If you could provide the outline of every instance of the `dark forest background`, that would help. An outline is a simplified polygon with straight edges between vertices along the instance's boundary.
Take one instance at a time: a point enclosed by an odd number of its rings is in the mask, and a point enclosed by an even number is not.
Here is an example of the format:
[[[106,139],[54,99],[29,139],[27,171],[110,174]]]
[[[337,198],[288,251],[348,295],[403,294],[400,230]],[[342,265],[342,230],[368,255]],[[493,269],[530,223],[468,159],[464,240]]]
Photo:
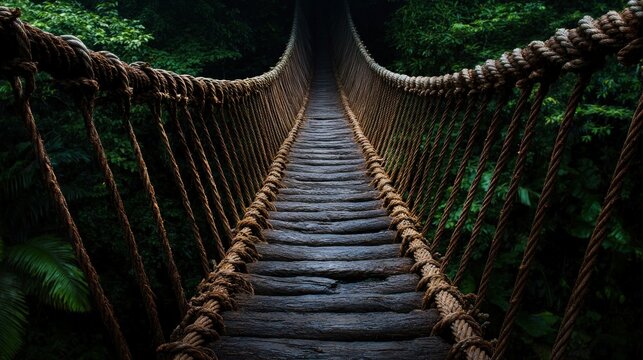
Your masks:
[[[15,111],[7,82],[0,83],[0,327],[0,359],[105,359],[115,357],[96,314],[91,309],[87,287],[44,189],[29,141]],[[218,78],[240,78],[260,74],[274,65],[284,49],[291,26],[293,2],[277,0],[79,1],[65,0],[52,2],[13,0],[2,5],[23,8],[23,20],[55,34],[75,34],[93,50],[109,50],[129,62],[140,60],[179,73]],[[586,241],[591,233],[622,139],[641,89],[637,68],[623,68],[612,60],[594,77],[581,105],[560,174],[557,198],[550,217],[508,358],[547,359]],[[534,40],[548,38],[559,27],[573,27],[584,14],[598,16],[610,9],[622,10],[626,1],[540,1],[364,0],[351,2],[355,22],[369,50],[382,65],[410,75],[435,75],[470,67]],[[136,356],[151,358],[146,324],[124,245],[101,175],[94,163],[77,108],[42,75],[32,105],[45,142],[86,244]],[[617,213],[602,252],[590,294],[571,344],[570,358],[634,359],[643,356],[641,340],[643,247],[641,216],[643,196],[631,181],[643,175],[639,155],[634,174],[625,186],[621,210]],[[133,154],[114,109],[100,108],[95,117],[112,167],[115,173],[156,294],[161,318],[168,332],[178,321],[145,195],[141,186]],[[132,116],[149,163],[178,264],[189,296],[200,278],[181,207],[164,164],[157,142],[145,108],[135,105]],[[535,154],[530,160],[534,172],[525,178],[520,190],[518,216],[497,266],[485,312],[491,313],[490,335],[497,334],[526,238],[524,231],[533,212],[542,183],[545,155]],[[534,146],[547,155],[574,79],[570,76],[563,78],[545,102],[541,130]],[[475,252],[473,269],[464,282],[463,291],[474,291],[487,250],[484,244]],[[489,221],[482,234],[492,236],[494,223]],[[475,170],[473,166],[462,186],[468,187]],[[494,166],[491,162],[483,188]],[[501,207],[501,198],[493,206]]]

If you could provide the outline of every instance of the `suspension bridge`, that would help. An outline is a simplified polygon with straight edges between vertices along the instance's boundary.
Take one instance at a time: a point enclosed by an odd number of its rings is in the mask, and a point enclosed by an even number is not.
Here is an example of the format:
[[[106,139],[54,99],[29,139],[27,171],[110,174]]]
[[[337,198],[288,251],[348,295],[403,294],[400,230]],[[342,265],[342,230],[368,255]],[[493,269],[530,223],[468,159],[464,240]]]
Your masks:
[[[93,303],[121,360],[133,357],[109,298],[103,289],[61,187],[30,104],[38,73],[46,73],[74,98],[118,218],[145,311],[149,335],[160,357],[183,359],[368,358],[503,359],[548,216],[566,141],[583,94],[592,76],[610,61],[636,66],[643,55],[643,3],[632,0],[624,10],[581,19],[577,28],[558,30],[552,37],[509,52],[475,67],[440,76],[412,77],[391,72],[374,61],[359,38],[347,4],[334,2],[326,6],[298,3],[287,48],[274,68],[260,76],[239,80],[221,80],[181,75],[140,62],[129,65],[107,51],[90,51],[77,37],[52,35],[21,21],[17,9],[0,8],[0,72],[13,88],[18,112],[29,134],[46,186],[89,284]],[[490,279],[509,225],[521,181],[529,166],[528,156],[534,152],[533,140],[548,91],[567,72],[576,77],[544,171],[544,181],[529,228],[526,245],[505,316],[498,334],[485,334],[482,325],[487,319],[480,309],[488,297]],[[138,244],[94,120],[98,97],[119,107],[149,203],[181,322],[170,335],[164,332]],[[133,103],[147,106],[189,227],[203,277],[194,297],[187,299],[163,215],[145,159],[159,154],[143,152],[129,114]],[[551,359],[563,359],[600,249],[608,232],[622,187],[635,156],[643,122],[639,103],[614,160],[614,171],[588,243],[551,354]],[[486,263],[475,294],[464,294],[459,288],[480,241],[489,241]],[[492,237],[483,240],[481,225],[491,217],[496,225]],[[476,171],[468,188],[463,184],[465,172],[473,162]],[[495,164],[488,184],[482,189],[483,174],[489,164]],[[490,203],[502,196],[501,212],[492,213]],[[505,194],[499,196],[499,185],[504,178],[509,183]],[[482,198],[480,209],[471,209],[476,197]],[[458,267],[453,276],[446,275],[449,264]],[[455,216],[458,221],[447,227],[448,218]],[[503,110],[513,114],[504,121]]]

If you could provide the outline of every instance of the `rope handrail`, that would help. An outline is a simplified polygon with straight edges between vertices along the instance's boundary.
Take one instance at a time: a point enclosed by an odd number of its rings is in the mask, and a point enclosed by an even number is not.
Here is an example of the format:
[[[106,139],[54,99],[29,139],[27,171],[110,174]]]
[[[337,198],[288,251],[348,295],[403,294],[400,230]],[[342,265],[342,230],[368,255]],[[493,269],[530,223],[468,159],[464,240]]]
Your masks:
[[[262,231],[270,227],[267,218],[282,184],[289,153],[303,123],[312,73],[312,41],[302,4],[297,1],[287,46],[274,67],[258,76],[233,81],[181,75],[140,62],[127,64],[108,51],[91,51],[73,35],[56,36],[20,21],[20,10],[0,7],[0,75],[10,82],[19,113],[33,145],[42,176],[89,283],[92,298],[121,359],[133,358],[116,316],[87,251],[52,164],[30,104],[38,73],[48,73],[75,100],[127,246],[155,350],[179,360],[216,358],[210,345],[223,331],[221,311],[235,308],[234,294],[253,291],[245,276],[246,264],[259,258],[254,245],[264,241]],[[437,76],[407,76],[386,69],[374,60],[359,36],[346,1],[332,21],[333,57],[340,98],[354,136],[367,161],[367,170],[391,219],[404,255],[415,259],[413,270],[421,275],[417,290],[424,291],[424,307],[436,306],[441,318],[431,332],[453,340],[449,358],[498,359],[504,356],[541,238],[576,111],[593,74],[605,66],[607,55],[615,55],[620,63],[633,66],[643,58],[643,0],[631,0],[622,12],[611,11],[597,18],[583,17],[575,29],[560,29],[546,41],[535,41],[468,69]],[[485,339],[486,314],[481,314],[496,260],[506,239],[521,181],[527,176],[543,103],[564,72],[574,74],[576,81],[561,119],[543,176],[544,181],[526,237],[526,246],[497,341]],[[130,143],[140,179],[149,204],[178,312],[182,319],[167,342],[160,321],[155,298],[129,217],[94,118],[100,93],[121,109],[124,134]],[[146,105],[166,161],[166,168],[187,221],[203,278],[194,297],[187,300],[156,190],[136,133],[141,130],[129,120],[133,102]],[[642,128],[642,96],[631,121],[589,241],[552,350],[552,359],[563,359],[601,244],[607,235],[620,191],[633,161]],[[491,218],[493,198],[501,198],[501,209],[497,215],[477,293],[464,295],[458,287],[470,266],[474,249],[481,243],[483,223]],[[454,278],[446,273],[466,239]],[[492,166],[491,178],[482,196],[483,177]],[[507,179],[506,194],[499,194],[503,179]],[[474,200],[482,198],[480,207],[474,211]],[[472,223],[470,235],[466,240],[467,224]]]
[[[503,87],[511,88],[520,81],[541,79],[549,73],[553,76],[561,72],[579,72],[596,65],[593,61],[616,53],[620,62],[628,65],[635,64],[640,57],[643,45],[640,36],[641,21],[643,21],[643,0],[629,0],[627,8],[620,12],[610,11],[596,19],[585,15],[575,29],[558,29],[554,35],[545,41],[532,41],[528,46],[503,53],[498,59],[490,59],[470,69],[466,68],[454,73],[435,76],[411,76],[392,71],[377,63],[373,58],[362,41],[350,15],[346,21],[356,47],[371,70],[387,83],[406,92],[429,94],[451,90],[457,92],[466,90],[476,92]],[[348,2],[344,2],[345,11],[350,12]]]
[[[643,1],[630,1],[622,12],[610,11],[596,19],[585,15],[574,29],[559,29],[547,41],[532,41],[527,47],[515,49],[472,68],[437,76],[410,76],[390,71],[375,61],[360,38],[345,1],[333,25],[334,59],[337,79],[347,113],[369,160],[369,170],[375,177],[374,183],[381,191],[402,241],[402,251],[416,260],[416,268],[423,277],[418,288],[427,287],[427,300],[440,311],[443,321],[434,331],[450,327],[455,344],[451,354],[463,353],[470,359],[502,359],[523,296],[530,267],[533,262],[556,184],[556,179],[575,114],[592,74],[605,66],[607,56],[615,54],[620,64],[635,65],[643,56]],[[481,325],[487,319],[479,310],[485,299],[494,264],[503,242],[519,187],[528,165],[527,158],[530,153],[541,109],[550,88],[565,73],[576,73],[577,81],[567,103],[552,150],[513,291],[498,338],[491,342],[484,340]],[[552,358],[562,358],[583,298],[600,245],[608,234],[608,224],[630,165],[641,128],[640,101],[633,117],[592,235],[555,342]],[[508,190],[492,237],[489,252],[476,294],[463,295],[458,288],[481,236],[482,225],[489,217],[491,205],[507,169],[515,158],[514,168],[509,179]],[[451,280],[445,273],[466,235],[465,226],[475,219],[455,277]],[[477,215],[472,209],[489,162],[494,166]],[[473,177],[465,189],[464,177],[472,163],[476,165]],[[503,121],[503,112],[509,105],[513,106],[510,122]],[[448,238],[444,255],[439,254],[442,238]],[[455,215],[457,220],[450,230],[447,225]],[[513,88],[520,94],[515,99]]]
[[[246,288],[238,274],[254,254],[253,241],[258,241],[257,224],[263,224],[269,197],[274,194],[277,175],[285,158],[282,148],[291,142],[301,120],[312,72],[311,50],[308,26],[297,2],[287,46],[275,66],[263,74],[245,79],[221,80],[178,74],[140,62],[127,64],[108,51],[91,51],[78,38],[68,35],[56,36],[20,21],[20,10],[0,7],[0,35],[3,51],[0,55],[0,75],[10,81],[21,117],[28,131],[47,188],[71,240],[81,267],[87,278],[94,303],[121,359],[131,359],[132,355],[111,304],[101,285],[98,274],[85,248],[81,234],[70,211],[31,109],[30,98],[36,87],[36,73],[47,73],[70,94],[78,106],[129,250],[136,281],[143,301],[153,343],[159,350],[180,358],[201,358],[209,354],[207,344],[217,338],[218,310],[232,306],[227,295]],[[166,264],[166,268],[182,323],[175,331],[171,343],[166,343],[154,295],[124,203],[94,120],[98,92],[104,93],[108,102],[119,105],[126,134],[132,148],[142,184],[147,196]],[[160,140],[159,148],[168,158],[168,170],[176,188],[191,231],[204,279],[199,287],[200,294],[187,301],[162,213],[142,148],[137,140],[137,129],[130,120],[130,108],[133,101],[147,106]],[[213,273],[211,259],[219,263]],[[193,186],[194,192],[188,191],[188,182]],[[204,214],[202,223],[197,212]],[[164,120],[164,111],[169,121]]]

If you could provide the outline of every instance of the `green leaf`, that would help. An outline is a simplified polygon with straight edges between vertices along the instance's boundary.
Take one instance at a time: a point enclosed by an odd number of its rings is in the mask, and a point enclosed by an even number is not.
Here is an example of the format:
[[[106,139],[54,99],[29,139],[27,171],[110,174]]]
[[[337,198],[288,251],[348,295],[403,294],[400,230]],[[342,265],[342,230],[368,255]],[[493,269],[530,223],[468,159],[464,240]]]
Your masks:
[[[75,264],[74,254],[70,245],[55,237],[46,235],[30,239],[24,243],[13,246],[6,251],[6,263],[17,272],[24,275],[27,279],[26,286],[27,291],[39,297],[41,301],[61,310],[80,312],[88,311],[90,307],[87,284],[82,272]]]
[[[25,299],[25,295],[23,291],[18,277],[5,269],[0,269],[0,360],[7,360],[12,359],[23,343],[27,321],[28,309]]]
[[[528,206],[531,206],[531,203],[528,189],[523,187],[519,187],[518,190],[518,198],[521,204]]]
[[[554,325],[558,322],[559,318],[560,317],[548,311],[545,311],[540,313],[518,316],[516,324],[532,336],[535,337],[542,337],[553,333],[557,330]]]

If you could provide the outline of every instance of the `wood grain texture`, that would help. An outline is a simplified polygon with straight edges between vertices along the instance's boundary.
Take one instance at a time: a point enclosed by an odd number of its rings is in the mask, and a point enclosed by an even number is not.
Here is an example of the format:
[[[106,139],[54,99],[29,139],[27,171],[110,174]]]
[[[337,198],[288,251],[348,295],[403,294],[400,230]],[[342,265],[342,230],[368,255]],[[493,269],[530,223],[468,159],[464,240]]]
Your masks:
[[[370,246],[334,246],[318,247],[291,245],[274,244],[257,244],[256,248],[261,256],[261,260],[297,261],[308,260],[326,261],[349,260],[364,260],[375,259],[398,258],[400,250],[398,244],[389,244]]]
[[[224,313],[225,335],[230,336],[244,336],[280,338],[353,341],[394,340],[410,339],[420,336],[430,334],[432,326],[437,322],[439,316],[435,309],[428,310],[415,310],[408,313],[381,312],[375,313],[307,313],[285,312],[252,312],[244,310]]]
[[[346,359],[399,360],[405,359],[430,360],[444,359],[450,347],[445,341],[437,337],[420,337],[412,340],[390,341],[330,341],[241,337],[237,338],[231,337],[223,337],[220,342],[216,343],[214,350],[218,353],[226,353],[225,359],[238,360],[308,359],[315,360],[342,360]]]

